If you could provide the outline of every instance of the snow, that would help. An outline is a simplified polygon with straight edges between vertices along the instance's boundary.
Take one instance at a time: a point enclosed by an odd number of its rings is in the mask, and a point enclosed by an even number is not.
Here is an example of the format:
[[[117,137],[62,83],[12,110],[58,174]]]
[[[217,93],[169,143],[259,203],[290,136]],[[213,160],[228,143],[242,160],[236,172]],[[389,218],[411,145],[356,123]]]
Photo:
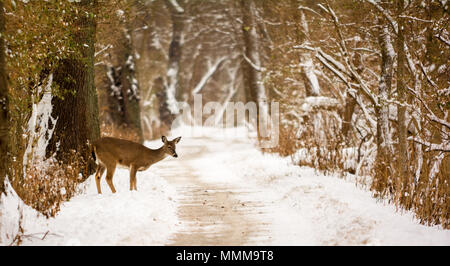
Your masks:
[[[13,241],[14,237],[19,230],[20,211],[23,207],[24,204],[22,203],[15,192],[11,188],[11,186],[7,180],[5,183],[5,191],[8,195],[6,197],[4,193],[0,199],[0,245],[5,245],[10,243]]]
[[[178,4],[177,0],[169,0],[169,1],[174,8],[175,8],[178,13],[183,13],[184,11],[184,9]]]
[[[42,95],[41,100],[37,103],[33,103],[32,108],[32,113],[27,124],[26,134],[28,135],[28,141],[26,151],[25,151],[23,160],[24,164],[23,168],[25,172],[27,166],[30,161],[42,159],[45,157],[46,149],[54,131],[57,120],[58,119],[51,116],[53,107],[51,103],[53,97],[51,93],[51,88],[53,80],[53,74],[50,74],[45,88],[39,85],[38,91],[38,95]],[[50,127],[50,122],[53,127]]]
[[[168,106],[169,109],[172,114],[178,114],[179,112],[178,104],[176,98],[176,92],[178,69],[178,64],[174,64],[168,69],[167,74],[167,78],[168,76],[169,83],[166,87],[167,102]]]
[[[132,55],[129,55],[126,62],[126,65],[130,67],[128,68],[133,71],[135,70],[135,68],[134,59]]]
[[[419,224],[411,212],[398,213],[395,206],[373,198],[371,192],[364,188],[357,187],[354,181],[355,177],[346,180],[335,176],[326,176],[316,172],[313,168],[299,167],[292,164],[290,158],[282,158],[273,154],[262,154],[254,145],[255,140],[250,139],[243,128],[234,131],[230,129],[218,130],[204,128],[195,130],[195,132],[203,131],[206,136],[201,138],[182,139],[186,144],[207,148],[207,156],[192,160],[191,165],[201,177],[202,182],[235,185],[244,190],[252,190],[258,192],[240,196],[241,201],[258,200],[265,203],[266,221],[270,226],[271,240],[268,245],[450,245],[450,231],[437,226],[431,227]],[[188,134],[193,130],[189,128],[180,128],[174,132],[173,136]],[[180,156],[187,156],[180,145],[177,149]]]
[[[175,194],[174,188],[170,185],[151,168],[146,171],[137,173],[137,185],[138,191],[129,191],[129,170],[117,168],[115,173],[113,181],[118,193],[112,194],[103,177],[101,184],[103,194],[98,196],[93,174],[80,188],[83,192],[61,206],[61,210],[55,218],[46,219],[21,201],[13,191],[7,196],[3,196],[0,205],[0,216],[2,223],[0,227],[0,245],[8,245],[12,242],[12,238],[18,229],[18,219],[21,212],[24,217],[23,221],[24,235],[30,236],[23,239],[23,245],[161,245],[165,243],[177,224]],[[18,212],[18,208],[23,210]],[[43,241],[42,239],[47,232]]]
[[[320,86],[317,77],[314,72],[314,65],[312,59],[308,56],[309,57],[305,57],[305,59],[303,63],[301,65],[303,68],[306,76],[311,86],[312,91],[314,96],[319,96],[320,94]]]
[[[8,196],[3,196],[0,205],[0,245],[10,244],[18,226],[17,222],[22,213],[24,233],[23,245],[160,245],[173,244],[174,236],[180,232],[192,232],[187,230],[196,224],[184,220],[179,214],[186,199],[194,190],[184,190],[190,187],[190,180],[196,179],[197,184],[205,184],[204,189],[223,188],[238,202],[257,202],[254,212],[242,213],[242,220],[258,219],[255,230],[258,234],[248,238],[246,244],[257,245],[450,245],[450,230],[444,230],[438,226],[426,226],[419,224],[411,212],[398,212],[395,206],[373,198],[371,192],[355,183],[355,176],[345,179],[334,176],[326,176],[310,168],[293,165],[290,158],[283,158],[274,154],[264,154],[256,148],[255,134],[243,127],[222,129],[181,126],[173,130],[169,139],[179,136],[183,137],[177,147],[178,159],[168,158],[137,174],[138,191],[129,192],[129,173],[127,169],[117,169],[113,180],[118,193],[112,194],[103,178],[102,183],[102,195],[97,194],[93,175],[89,178],[86,184],[80,186],[81,193],[62,205],[61,210],[55,218],[46,219],[21,202],[7,183]],[[226,219],[217,218],[214,223],[198,229],[199,233],[229,230]],[[153,149],[161,145],[160,139],[145,144]],[[181,174],[185,183],[177,184],[174,179]],[[227,198],[231,207],[233,201]],[[242,228],[231,228],[238,231]]]
[[[339,105],[339,101],[335,99],[330,97],[320,96],[311,96],[304,98],[304,100],[300,106],[300,110],[306,113],[312,112],[313,108],[331,108],[335,107]]]
[[[125,13],[123,10],[119,9],[117,11],[116,9],[116,14],[119,18],[123,18],[123,17]]]
[[[116,82],[114,76],[114,68],[111,63],[107,63],[107,70],[106,74],[109,80],[111,85],[110,86],[111,91],[110,95],[113,96],[117,97],[119,100],[122,99],[121,92],[121,88],[117,86],[116,87]]]

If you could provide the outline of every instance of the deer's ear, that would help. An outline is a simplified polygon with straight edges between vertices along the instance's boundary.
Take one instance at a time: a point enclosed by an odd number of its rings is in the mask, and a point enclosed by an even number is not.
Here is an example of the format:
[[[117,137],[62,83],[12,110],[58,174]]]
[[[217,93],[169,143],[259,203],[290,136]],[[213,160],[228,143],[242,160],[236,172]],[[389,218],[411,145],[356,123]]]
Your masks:
[[[177,143],[181,140],[181,136],[176,138],[173,140],[175,143]]]
[[[167,138],[164,136],[161,137],[163,143],[166,143],[167,142]]]

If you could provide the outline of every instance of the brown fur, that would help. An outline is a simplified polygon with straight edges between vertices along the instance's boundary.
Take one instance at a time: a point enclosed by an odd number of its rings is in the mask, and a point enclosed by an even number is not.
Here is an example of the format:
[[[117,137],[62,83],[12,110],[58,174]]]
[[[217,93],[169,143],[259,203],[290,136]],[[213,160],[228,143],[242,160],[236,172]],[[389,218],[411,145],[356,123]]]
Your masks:
[[[175,157],[179,156],[175,152],[176,145],[182,137],[175,138],[175,139],[169,142],[164,135],[162,138],[164,145],[158,149],[154,150],[148,148],[143,145],[127,140],[109,137],[105,137],[98,140],[93,144],[93,151],[98,162],[97,171],[95,177],[98,193],[101,194],[100,181],[105,170],[107,171],[106,180],[112,192],[115,193],[116,191],[113,184],[113,176],[117,165],[121,165],[130,169],[130,190],[137,190],[136,181],[136,172],[146,170],[152,165],[160,161],[169,155]]]

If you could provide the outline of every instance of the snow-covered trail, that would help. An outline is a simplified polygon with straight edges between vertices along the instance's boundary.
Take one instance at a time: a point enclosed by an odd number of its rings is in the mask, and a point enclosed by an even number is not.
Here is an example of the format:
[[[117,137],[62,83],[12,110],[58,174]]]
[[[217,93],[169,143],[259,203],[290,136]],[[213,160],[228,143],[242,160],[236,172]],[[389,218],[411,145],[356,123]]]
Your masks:
[[[313,169],[297,167],[291,164],[289,159],[259,152],[247,137],[220,138],[212,135],[194,138],[184,138],[177,149],[180,156],[179,160],[167,160],[155,166],[156,172],[161,173],[168,182],[176,187],[177,192],[179,228],[169,239],[169,245],[450,245],[450,232],[436,227],[428,227],[418,224],[411,213],[403,214],[396,212],[394,206],[377,202],[368,191],[356,187],[353,182],[317,174]]]
[[[181,150],[186,155],[182,159],[169,161],[158,166],[165,178],[177,187],[179,205],[178,214],[182,227],[170,237],[169,245],[219,245],[270,244],[270,234],[266,227],[268,222],[264,217],[266,207],[268,203],[263,201],[254,195],[261,192],[252,187],[238,183],[236,184],[219,180],[224,177],[213,171],[205,174],[212,175],[215,181],[211,182],[202,179],[205,173],[200,170],[201,162],[212,152],[207,146],[197,145],[206,139],[200,138],[196,141],[189,139],[190,144],[186,144]],[[248,199],[243,199],[241,195],[247,195]],[[212,165],[205,165],[207,169]]]
[[[293,165],[289,159],[270,154],[262,154],[245,134],[239,133],[223,138],[212,129],[201,137],[188,137],[191,129],[181,128],[173,136],[184,136],[177,146],[178,158],[169,157],[137,175],[137,191],[129,192],[129,172],[125,169],[118,169],[114,177],[117,193],[112,195],[103,178],[102,183],[103,195],[97,195],[93,175],[87,182],[84,192],[63,205],[59,214],[53,219],[36,218],[35,212],[27,206],[23,207],[23,226],[27,237],[23,238],[23,245],[450,245],[450,230],[420,225],[410,213],[399,214],[392,205],[382,203],[371,197],[371,193],[363,188],[356,187],[355,183],[335,177],[318,174],[312,168],[303,168]],[[12,197],[3,199],[3,206],[9,206],[9,210],[3,210],[3,217],[9,217],[14,224],[14,212],[17,208]],[[146,143],[151,148],[162,146],[161,140]]]

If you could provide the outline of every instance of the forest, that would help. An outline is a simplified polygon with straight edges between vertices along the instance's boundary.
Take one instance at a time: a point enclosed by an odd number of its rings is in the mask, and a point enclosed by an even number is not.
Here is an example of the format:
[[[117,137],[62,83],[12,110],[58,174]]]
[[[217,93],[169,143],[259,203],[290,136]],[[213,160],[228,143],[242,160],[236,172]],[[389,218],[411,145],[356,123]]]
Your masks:
[[[251,169],[257,183],[270,176],[262,170],[267,164],[250,162],[264,156],[276,156],[295,166],[290,174],[304,175],[301,169],[314,169],[315,174],[339,180],[353,180],[353,186],[368,192],[372,201],[394,206],[396,215],[407,213],[422,228],[438,228],[446,243],[450,244],[450,47],[450,3],[445,0],[77,0],[0,0],[0,205],[13,193],[24,204],[46,219],[56,219],[63,208],[84,193],[79,187],[90,183],[97,168],[91,145],[103,136],[130,140],[141,144],[154,143],[161,146],[161,136],[182,137],[178,146],[187,145],[186,153],[178,152],[181,158],[195,160],[196,147],[206,147],[212,156],[223,149],[232,156],[245,149],[234,141],[224,146],[214,140],[216,130],[234,128],[249,131],[253,150],[242,169]],[[34,237],[26,227],[26,215],[21,215],[10,229],[0,206],[0,245],[21,244]],[[169,168],[185,167],[194,173],[193,167],[213,168],[205,158],[193,163],[171,158],[152,175]],[[205,140],[190,139],[182,129],[189,127],[208,127]],[[227,105],[240,102],[245,108],[243,115],[228,112]],[[41,239],[59,236],[50,228]],[[200,189],[208,189],[204,179],[194,184]],[[362,243],[328,241],[319,244],[358,244]],[[263,145],[269,135],[277,140],[271,145]],[[210,117],[194,114],[199,108]],[[229,181],[232,188],[238,188],[241,183]],[[212,240],[195,244],[217,245]],[[236,118],[231,124],[225,121],[228,116]],[[203,211],[188,209],[197,216]],[[293,193],[300,193],[301,186],[296,186]],[[246,244],[230,241],[221,244]],[[175,191],[183,181],[178,179]],[[193,244],[183,238],[182,244]]]

